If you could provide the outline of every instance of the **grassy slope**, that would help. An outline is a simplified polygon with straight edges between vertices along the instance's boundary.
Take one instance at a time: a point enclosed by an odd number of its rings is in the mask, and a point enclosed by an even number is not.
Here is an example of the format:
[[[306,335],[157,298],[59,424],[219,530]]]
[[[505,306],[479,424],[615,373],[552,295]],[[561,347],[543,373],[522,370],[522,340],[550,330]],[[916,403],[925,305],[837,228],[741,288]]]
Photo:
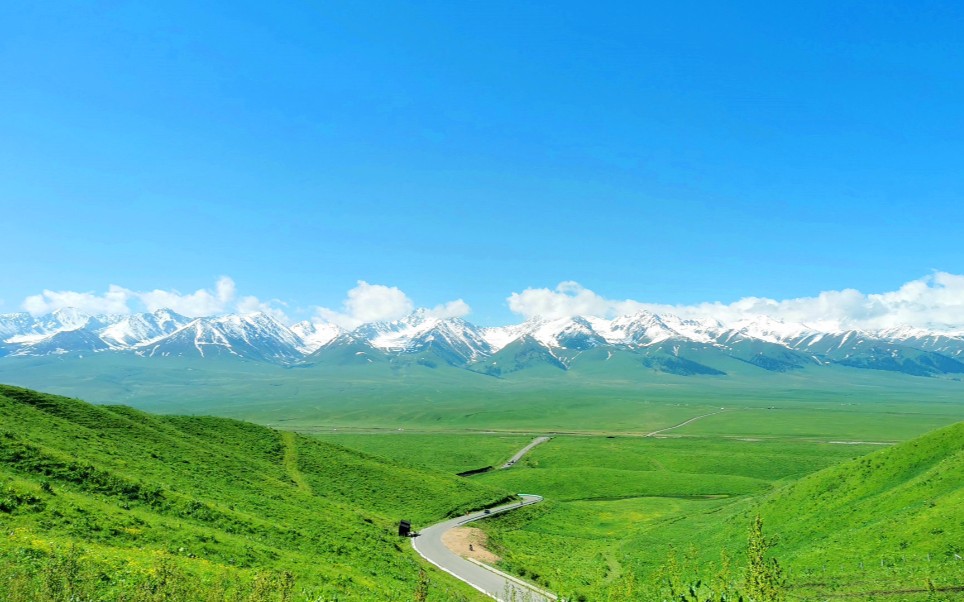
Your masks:
[[[879,589],[922,587],[926,577],[946,585],[964,585],[964,562],[954,556],[964,554],[964,423],[958,423],[897,446],[825,470],[775,492],[753,510],[761,514],[773,533],[781,535],[779,549],[789,563],[800,568],[799,583],[824,582],[845,587],[858,576],[874,568]],[[858,584],[848,589],[861,589]]]
[[[715,513],[741,499],[764,493],[777,483],[799,477],[875,448],[871,447],[774,440],[746,441],[736,439],[561,437],[534,449],[514,469],[472,477],[474,481],[547,496],[546,505],[496,520],[484,527],[492,534],[510,568],[540,575],[549,585],[567,594],[585,593],[591,600],[604,595],[610,580],[623,571],[641,564],[652,568],[665,560],[672,534],[680,533],[673,524],[688,516]],[[636,539],[652,533],[656,535],[643,546],[632,545]]]
[[[775,554],[790,571],[792,599],[824,599],[834,593],[857,593],[860,600],[873,598],[872,592],[925,589],[929,581],[939,587],[964,586],[964,562],[956,558],[964,546],[964,425],[959,423],[905,443],[835,465],[841,458],[874,449],[869,446],[820,445],[773,441],[744,442],[689,439],[660,442],[649,440],[624,444],[619,440],[578,440],[566,444],[561,437],[533,452],[528,468],[474,479],[516,488],[539,484],[550,499],[543,507],[496,519],[486,526],[511,569],[537,575],[562,591],[587,593],[590,599],[605,595],[607,587],[621,572],[633,571],[646,583],[673,549],[692,552],[702,564],[717,558],[721,549],[739,559],[750,519],[759,512],[769,534],[776,536]],[[574,499],[569,481],[542,476],[564,461],[572,468],[598,466],[603,472],[585,471],[582,476],[584,499]],[[690,499],[629,496],[672,495],[673,488],[680,494],[730,490],[731,499]],[[741,494],[738,478],[751,477],[774,485]],[[702,474],[675,483],[663,471],[683,468]],[[610,492],[612,500],[588,499],[593,490]],[[893,599],[926,599],[927,593],[908,593]],[[623,470],[624,479],[610,479],[607,470]],[[832,464],[799,480],[801,474]],[[941,599],[958,594],[944,593],[931,599]]]
[[[673,536],[679,545],[685,545],[680,533],[699,531],[708,548],[733,547],[733,541],[739,542],[752,516],[759,513],[776,542],[774,552],[791,571],[792,592],[799,599],[823,598],[832,593],[852,592],[869,599],[874,595],[868,592],[894,592],[927,588],[928,582],[944,587],[964,587],[964,562],[957,558],[964,548],[964,423],[957,423],[895,446],[827,468],[754,499],[743,500],[718,515],[694,514],[675,526]],[[656,532],[633,543],[633,547],[652,545],[660,536]],[[925,593],[905,595],[906,599],[925,599]]]
[[[0,564],[10,570],[30,570],[26,557],[40,563],[49,552],[81,545],[85,564],[105,574],[98,587],[103,599],[117,599],[126,586],[157,574],[158,558],[163,557],[196,580],[251,581],[256,571],[291,571],[299,588],[342,599],[412,599],[419,577],[419,566],[407,545],[392,535],[395,520],[404,517],[421,524],[504,498],[505,491],[428,470],[417,470],[328,443],[227,419],[154,416],[124,407],[104,407],[0,385],[0,529],[7,535],[0,542]],[[475,595],[442,576],[430,591],[436,600]]]

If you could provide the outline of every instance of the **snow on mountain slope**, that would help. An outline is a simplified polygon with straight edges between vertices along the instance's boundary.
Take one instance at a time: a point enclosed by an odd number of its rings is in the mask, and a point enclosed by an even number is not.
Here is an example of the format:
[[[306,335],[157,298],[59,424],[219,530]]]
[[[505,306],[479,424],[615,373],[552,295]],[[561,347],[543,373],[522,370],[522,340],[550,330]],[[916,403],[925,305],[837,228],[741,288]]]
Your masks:
[[[11,337],[27,333],[35,323],[35,319],[28,313],[11,313],[9,314],[0,314],[0,341],[5,341]]]
[[[715,345],[715,337],[722,326],[718,321],[684,319],[671,315],[658,315],[648,312],[641,312],[609,320],[590,316],[549,319],[534,318],[520,325],[484,329],[483,335],[494,351],[498,351],[517,341],[531,338],[530,346],[537,343],[558,357],[573,357],[571,352],[581,352],[597,347],[613,346],[623,348],[637,348],[650,347],[666,341],[681,341]]]
[[[429,315],[426,310],[418,310],[398,320],[383,322],[377,322],[361,325],[352,332],[353,336],[367,340],[376,348],[391,351],[400,351],[405,349],[410,341],[435,327],[441,321]]]
[[[463,365],[489,355],[492,349],[477,328],[458,318],[450,318],[437,321],[429,328],[423,330],[407,342],[404,351],[410,353],[432,349],[436,351],[450,363],[454,365]]]
[[[91,318],[91,316],[74,308],[59,309],[48,315],[38,319],[38,325],[46,333],[51,334],[55,332],[74,330],[84,327]]]
[[[33,357],[74,353],[95,352],[107,350],[109,346],[95,334],[82,328],[72,330],[62,330],[38,339],[34,339],[27,343],[24,343],[10,355],[16,356],[29,356]]]
[[[123,349],[146,343],[172,333],[189,323],[191,319],[166,309],[161,309],[149,314],[131,314],[122,317],[99,332],[99,336],[110,346]]]
[[[874,336],[887,341],[901,343],[922,350],[939,353],[958,359],[964,358],[964,334],[958,333],[940,333],[912,327],[902,327],[877,331]]]
[[[529,327],[528,322],[523,324],[495,327],[488,327],[480,330],[481,335],[493,351],[497,352],[516,340],[527,334]]]
[[[417,311],[399,320],[362,325],[351,333],[353,337],[366,340],[375,348],[390,352],[418,352],[430,346],[438,347],[441,351],[451,353],[466,362],[474,360],[491,352],[491,346],[480,329],[459,318],[436,318],[424,309]]]
[[[211,318],[198,318],[165,337],[140,344],[135,349],[143,356],[230,356],[274,362],[285,362],[295,360],[303,356],[299,349],[302,342],[294,333],[278,321],[263,313],[254,313],[242,315],[229,315]]]
[[[607,341],[613,344],[636,345],[653,345],[667,340],[678,339],[702,343],[714,342],[713,332],[721,327],[720,323],[714,320],[701,320],[683,319],[671,314],[659,315],[650,312],[642,311],[632,315],[619,317],[611,321]]]
[[[790,341],[798,341],[819,333],[813,329],[803,324],[783,321],[764,316],[760,316],[749,319],[742,320],[722,329],[717,337],[718,342],[725,344],[741,340],[751,339],[788,346]]]
[[[8,314],[10,320],[5,320],[4,330],[9,330],[10,334],[4,340],[9,343],[20,344],[38,343],[49,336],[60,332],[71,331],[89,327],[103,327],[110,323],[112,319],[109,315],[94,318],[73,308],[64,308],[40,317],[33,317],[28,314]]]
[[[477,365],[510,346],[517,365],[537,365],[535,358],[550,357],[564,365],[585,352],[600,349],[630,353],[637,358],[657,354],[726,365],[734,360],[775,371],[835,364],[861,368],[897,370],[920,375],[954,373],[964,365],[964,333],[904,327],[868,332],[856,330],[833,331],[761,316],[725,323],[712,318],[689,319],[644,311],[610,319],[589,316],[531,320],[511,326],[480,328],[459,318],[439,318],[422,309],[396,321],[365,324],[349,333],[330,323],[302,322],[289,327],[262,313],[208,317],[191,319],[166,309],[142,314],[92,316],[76,310],[63,309],[41,317],[18,313],[0,315],[0,357],[35,356],[76,352],[135,352],[141,356],[231,357],[285,364],[296,363],[331,345],[345,346],[346,335],[367,354],[387,361],[404,356],[427,364],[442,361],[457,367]],[[590,352],[583,364],[609,355]],[[501,356],[492,360],[499,364],[507,360]]]
[[[547,320],[536,319],[526,323],[527,327],[523,335],[528,336],[549,349],[562,348],[577,350],[582,350],[601,345],[605,345],[606,341],[594,328],[592,324],[586,317],[569,317]]]
[[[333,339],[306,357],[305,362],[309,365],[319,365],[332,367],[353,366],[368,366],[381,365],[388,361],[388,355],[381,350],[374,347],[365,339],[357,338],[350,333],[343,332]]]
[[[333,341],[338,337],[344,333],[343,329],[334,324],[308,321],[303,321],[293,325],[289,328],[301,341],[299,348],[305,355],[310,354]]]

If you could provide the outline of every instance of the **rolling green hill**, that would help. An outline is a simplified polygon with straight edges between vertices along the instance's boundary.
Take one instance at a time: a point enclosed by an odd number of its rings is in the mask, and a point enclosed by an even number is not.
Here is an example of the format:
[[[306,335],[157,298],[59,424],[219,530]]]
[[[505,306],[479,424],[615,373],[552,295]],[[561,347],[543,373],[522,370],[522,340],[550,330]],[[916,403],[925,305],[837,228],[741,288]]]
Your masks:
[[[709,515],[692,515],[674,528],[678,546],[684,545],[678,534],[697,531],[707,550],[727,548],[734,552],[733,541],[741,542],[752,517],[759,514],[774,542],[773,552],[788,571],[789,596],[795,600],[820,600],[836,597],[866,600],[955,600],[964,594],[964,478],[964,421],[891,447],[834,465],[779,488],[762,497],[734,504],[722,522]]]
[[[779,534],[778,553],[797,569],[796,584],[802,591],[826,591],[831,589],[892,591],[928,587],[928,583],[964,587],[964,471],[964,423],[958,423],[888,449],[825,469],[773,493],[749,512],[759,513],[773,533]],[[876,583],[875,587],[864,587],[862,580]]]
[[[561,591],[596,599],[617,596],[629,576],[653,596],[665,582],[665,570],[675,555],[678,575],[693,582],[702,579],[705,587],[719,575],[721,551],[732,560],[732,591],[739,590],[748,528],[759,515],[774,544],[771,551],[786,571],[788,600],[955,600],[964,592],[964,421],[890,447],[856,444],[814,444],[775,439],[723,439],[690,437],[646,439],[560,438],[533,450],[515,470],[474,476],[473,481],[538,491],[546,496],[546,504],[483,524],[509,570],[536,576]]]
[[[506,491],[425,469],[418,470],[336,445],[233,420],[207,417],[154,416],[121,406],[104,407],[14,387],[0,386],[0,590],[3,600],[412,600],[421,582],[429,582],[429,600],[477,599],[476,593],[433,571],[420,577],[421,566],[407,544],[392,534],[397,520],[405,517],[420,525],[505,499]]]
[[[964,480],[964,421],[886,449],[829,467],[778,489],[761,498],[736,505],[725,521],[709,525],[706,517],[693,517],[679,525],[683,530],[698,529],[710,549],[740,539],[752,517],[759,514],[775,541],[774,552],[788,570],[792,599],[824,599],[834,595],[862,599],[913,600],[953,600],[964,594]]]

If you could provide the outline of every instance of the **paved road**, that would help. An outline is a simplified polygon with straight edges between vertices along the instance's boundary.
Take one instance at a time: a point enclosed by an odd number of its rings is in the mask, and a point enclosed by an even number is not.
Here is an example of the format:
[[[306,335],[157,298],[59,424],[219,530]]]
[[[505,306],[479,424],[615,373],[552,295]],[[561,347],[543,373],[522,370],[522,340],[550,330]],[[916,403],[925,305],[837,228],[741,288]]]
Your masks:
[[[488,515],[483,511],[473,513],[421,529],[419,536],[412,539],[413,546],[418,553],[427,560],[444,571],[467,583],[496,600],[517,602],[553,602],[556,597],[537,589],[500,572],[486,568],[461,557],[447,548],[442,541],[442,535],[450,529],[485,517],[541,502],[542,496],[520,494],[521,501],[490,509]]]
[[[542,436],[534,439],[531,443],[515,454],[512,458],[498,469],[506,469],[512,466],[527,453],[533,448],[538,445],[548,441],[552,438],[544,436]]]

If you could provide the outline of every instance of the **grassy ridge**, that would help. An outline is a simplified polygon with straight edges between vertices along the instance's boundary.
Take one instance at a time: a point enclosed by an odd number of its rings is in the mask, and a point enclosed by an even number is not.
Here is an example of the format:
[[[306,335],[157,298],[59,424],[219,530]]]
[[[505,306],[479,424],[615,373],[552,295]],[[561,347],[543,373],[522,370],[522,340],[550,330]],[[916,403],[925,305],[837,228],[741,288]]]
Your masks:
[[[761,495],[777,484],[818,470],[877,447],[769,440],[615,437],[558,437],[532,450],[514,469],[472,477],[474,481],[543,494],[549,500],[541,507],[498,518],[484,525],[510,570],[538,575],[543,583],[575,598],[606,599],[610,585],[622,574],[634,571],[644,582],[665,560],[672,544],[710,549],[713,556],[718,553],[720,543],[715,540],[710,548],[697,532],[678,528],[677,523],[693,516],[706,516],[718,521],[721,511],[753,495]],[[743,538],[742,531],[733,543],[738,546]]]
[[[829,587],[853,589],[854,576],[880,574],[884,588],[897,589],[923,585],[929,580],[940,585],[964,585],[964,508],[964,423],[958,423],[897,446],[828,469],[781,489],[755,508],[779,535],[782,553],[802,571],[799,580],[802,588],[809,583],[827,583]]]
[[[215,599],[273,599],[285,590],[327,599],[410,600],[419,586],[420,567],[406,544],[393,535],[394,521],[404,516],[420,524],[503,499],[505,491],[428,470],[418,470],[324,442],[222,418],[152,416],[126,407],[102,407],[13,387],[0,386],[0,527],[5,535],[0,541],[0,572],[8,599],[53,599],[49,574],[64,582],[59,568],[75,566],[90,579],[77,581],[97,600],[136,599],[135,592],[157,592],[159,571],[181,576],[167,583],[190,583],[195,595],[212,593]],[[474,594],[445,577],[432,577],[431,600],[475,598]],[[261,598],[251,597],[258,586],[264,590]]]
[[[575,596],[603,599],[630,573],[655,591],[654,579],[673,551],[688,556],[691,573],[708,579],[718,569],[707,566],[723,552],[740,559],[748,525],[758,513],[776,542],[774,552],[789,571],[791,600],[823,600],[834,594],[853,594],[859,598],[950,600],[960,593],[945,589],[964,586],[964,562],[958,558],[964,545],[964,422],[889,448],[796,442],[686,439],[557,439],[533,451],[521,468],[496,475],[481,475],[473,480],[521,487],[542,485],[549,500],[545,505],[493,520],[484,525],[509,569],[529,575]],[[573,481],[558,477],[580,469],[583,497],[575,498]],[[666,472],[684,468],[698,473],[689,480],[668,480]],[[755,478],[766,485],[753,491],[740,491],[740,479]],[[731,495],[727,498],[684,497],[723,491]],[[611,500],[592,499],[593,490],[611,493]],[[605,471],[622,470],[623,479],[612,480]]]
[[[961,424],[891,449],[862,442],[897,441],[959,415],[959,401],[900,402],[898,393],[872,401],[837,401],[804,395],[792,401],[742,398],[741,405],[668,431],[664,436],[559,436],[534,450],[515,468],[458,480],[452,472],[497,463],[529,441],[529,435],[343,434],[311,438],[223,418],[150,415],[122,406],[103,407],[11,387],[0,387],[0,535],[0,583],[8,600],[62,600],[72,570],[103,600],[234,600],[305,599],[412,600],[424,582],[417,559],[392,533],[397,518],[412,518],[418,526],[492,502],[515,490],[544,494],[546,503],[482,523],[508,568],[564,593],[605,600],[633,574],[646,583],[674,549],[705,565],[723,549],[738,557],[751,517],[759,512],[778,541],[775,552],[790,569],[795,599],[823,599],[832,594],[944,587],[964,583],[962,519]],[[471,388],[464,399],[410,383],[399,397],[334,407],[344,421],[360,424],[379,413],[380,425],[403,419],[427,431],[513,424],[513,417],[540,427],[569,424],[596,409],[584,432],[629,419],[618,432],[645,433],[719,410],[718,401],[693,403],[680,396],[652,402],[653,391],[542,391],[520,399],[489,399]],[[429,600],[477,599],[477,593],[429,570]],[[240,411],[270,407],[275,423],[293,425],[288,406],[241,400]],[[177,584],[191,594],[170,594]],[[416,405],[407,395],[427,395]]]

